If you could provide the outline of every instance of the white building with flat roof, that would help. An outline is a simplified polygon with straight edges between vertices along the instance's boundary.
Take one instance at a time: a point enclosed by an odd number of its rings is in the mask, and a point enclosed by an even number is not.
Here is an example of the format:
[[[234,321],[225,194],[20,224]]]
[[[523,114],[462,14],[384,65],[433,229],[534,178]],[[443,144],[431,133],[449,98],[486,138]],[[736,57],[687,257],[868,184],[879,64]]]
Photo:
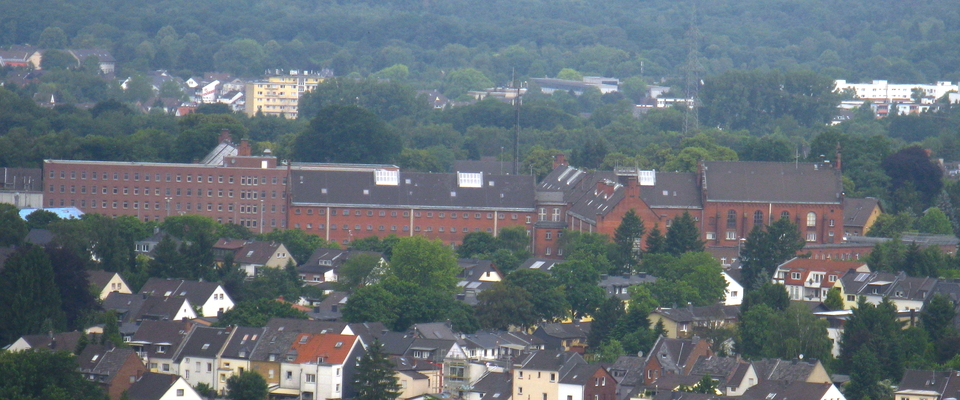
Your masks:
[[[923,90],[925,97],[931,97],[938,99],[951,91],[955,92],[960,91],[960,87],[948,81],[939,81],[934,84],[894,84],[890,83],[886,80],[874,80],[870,83],[849,83],[845,80],[836,80],[836,91],[843,91],[847,89],[853,90],[857,97],[861,99],[872,100],[901,101],[912,101],[912,97],[913,89],[918,88]]]

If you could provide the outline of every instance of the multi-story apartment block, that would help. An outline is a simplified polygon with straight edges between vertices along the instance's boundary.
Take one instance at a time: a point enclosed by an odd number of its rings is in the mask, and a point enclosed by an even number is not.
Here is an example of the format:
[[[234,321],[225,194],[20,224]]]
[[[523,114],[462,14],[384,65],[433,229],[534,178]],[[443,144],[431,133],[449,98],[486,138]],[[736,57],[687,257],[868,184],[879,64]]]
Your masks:
[[[293,70],[287,75],[276,75],[267,77],[266,80],[250,82],[246,83],[246,94],[245,113],[249,116],[253,116],[259,113],[269,116],[282,116],[288,118],[298,118],[298,103],[301,95],[315,89],[317,85],[324,81],[326,74],[307,71],[297,71]]]
[[[900,101],[912,101],[913,89],[919,89],[923,91],[925,97],[932,97],[938,99],[951,91],[955,92],[960,91],[960,86],[954,84],[948,81],[939,81],[934,84],[894,84],[890,83],[886,80],[874,80],[870,83],[848,83],[844,80],[836,80],[836,91],[852,90],[858,98],[874,101],[883,101],[887,102]]]

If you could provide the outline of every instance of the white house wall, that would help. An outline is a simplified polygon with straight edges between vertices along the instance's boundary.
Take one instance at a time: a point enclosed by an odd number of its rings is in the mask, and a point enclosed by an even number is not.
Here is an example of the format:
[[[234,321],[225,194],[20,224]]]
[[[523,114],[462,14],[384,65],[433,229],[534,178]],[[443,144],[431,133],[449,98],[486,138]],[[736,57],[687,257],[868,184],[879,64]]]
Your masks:
[[[564,384],[562,383],[558,385],[558,400],[583,400],[583,387],[580,385],[568,384]]]
[[[216,290],[213,293],[201,307],[202,311],[204,317],[217,317],[219,310],[225,312],[233,308],[234,303],[226,293],[222,287],[223,286],[218,286]]]
[[[182,378],[180,378],[172,385],[168,391],[161,396],[159,400],[203,400],[190,385],[189,383]],[[183,390],[184,396],[177,396],[177,390]]]

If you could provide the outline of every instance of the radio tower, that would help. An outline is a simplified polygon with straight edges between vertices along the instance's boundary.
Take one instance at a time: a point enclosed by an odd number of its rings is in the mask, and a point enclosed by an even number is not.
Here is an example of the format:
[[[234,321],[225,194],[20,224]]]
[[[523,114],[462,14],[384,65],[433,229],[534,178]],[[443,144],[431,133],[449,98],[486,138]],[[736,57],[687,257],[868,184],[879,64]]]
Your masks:
[[[697,27],[696,18],[697,12],[694,7],[691,24],[686,34],[686,41],[688,52],[687,60],[683,68],[685,79],[685,98],[693,103],[688,105],[684,117],[683,134],[686,136],[699,131],[699,120],[698,111],[700,104],[699,95],[699,89],[701,78],[704,68],[700,62],[699,49],[700,43],[702,39],[702,35]]]

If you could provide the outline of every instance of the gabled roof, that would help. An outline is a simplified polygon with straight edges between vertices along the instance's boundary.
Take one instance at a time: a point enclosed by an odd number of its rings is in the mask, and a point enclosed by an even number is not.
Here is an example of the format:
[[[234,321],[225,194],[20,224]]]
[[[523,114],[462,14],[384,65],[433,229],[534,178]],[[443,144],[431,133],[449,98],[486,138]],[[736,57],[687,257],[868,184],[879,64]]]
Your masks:
[[[162,398],[180,378],[178,375],[147,372],[134,383],[130,387],[127,391],[127,397],[131,400],[158,400]]]
[[[730,306],[720,303],[716,303],[708,306],[697,307],[687,306],[689,307],[665,308],[658,309],[653,312],[673,321],[680,322],[709,321],[737,320],[739,313],[739,306]]]
[[[133,322],[139,314],[145,300],[145,296],[138,294],[126,294],[115,292],[110,292],[102,303],[103,309],[116,311],[119,314],[124,315],[122,322]]]
[[[322,334],[301,333],[295,339],[290,349],[291,352],[295,352],[296,356],[294,363],[311,363],[344,364],[358,339],[356,335]]]
[[[71,352],[75,350],[81,336],[86,333],[77,331],[72,332],[50,333],[46,334],[26,335],[21,338],[30,345],[31,349],[47,349],[55,351],[65,350]]]
[[[617,360],[607,368],[621,386],[634,386],[642,383],[644,378],[643,374],[646,361],[643,357],[635,356],[628,356],[620,355]]]
[[[108,348],[104,345],[88,344],[77,358],[79,368],[82,373],[100,375],[105,377],[102,382],[109,384],[117,375],[117,374],[130,357],[132,356],[142,364],[142,362],[133,350],[129,348]]]
[[[463,269],[457,276],[463,281],[471,282],[478,281],[486,274],[487,274],[500,276],[500,272],[493,264],[492,260],[478,259],[457,259],[458,266]]]
[[[470,391],[481,394],[480,400],[502,400],[512,397],[512,374],[508,372],[489,372],[482,377],[475,383]]]
[[[235,251],[240,249],[250,241],[242,239],[225,238],[221,238],[214,244],[213,249],[224,250],[228,250]]]
[[[902,299],[906,300],[923,301],[930,297],[939,279],[926,277],[909,277],[902,271],[897,274],[878,272],[866,272],[848,271],[841,279],[844,291],[848,294],[866,295],[888,297],[892,300]]]
[[[796,257],[778,266],[777,271],[782,271],[787,273],[783,280],[785,285],[790,285],[803,286],[810,278],[810,273],[823,273],[824,275],[818,286],[824,288],[832,288],[836,281],[830,281],[829,276],[831,275],[835,276],[839,279],[850,270],[860,270],[865,272],[869,272],[869,268],[865,262],[859,261],[845,261],[829,259],[817,259]],[[793,279],[793,273],[800,273],[800,279]]]
[[[95,288],[98,292],[103,290],[110,281],[113,278],[119,274],[114,272],[99,270],[87,270],[89,284]]]
[[[409,331],[417,337],[425,339],[439,339],[457,341],[459,340],[459,336],[453,331],[452,326],[447,322],[435,322],[431,323],[425,323],[415,324],[409,328]]]
[[[177,279],[150,278],[143,286],[140,291],[141,294],[153,295],[166,297],[171,296],[185,297],[193,304],[199,306],[205,304],[220,285],[214,282],[196,281]]]
[[[720,384],[724,385],[728,383],[738,385],[741,379],[736,379],[735,376],[746,372],[746,368],[750,364],[736,357],[700,356],[691,370],[690,374],[700,376],[709,375],[711,378],[720,380]]]
[[[821,400],[827,392],[833,387],[833,383],[813,383],[801,381],[779,380],[766,380],[748,389],[741,398],[744,400]]]
[[[53,240],[55,236],[51,230],[47,229],[31,229],[28,233],[24,240],[25,242],[41,246],[44,246],[49,243]]]
[[[98,57],[100,63],[111,63],[115,62],[115,59],[110,52],[106,50],[96,49],[71,49],[67,51],[81,62],[86,58],[95,56]]]
[[[383,346],[383,350],[385,354],[400,356],[405,354],[415,339],[413,336],[405,333],[391,331],[383,334],[379,339]]]
[[[817,363],[794,360],[768,359],[761,359],[752,363],[758,376],[761,381],[770,380],[777,381],[781,380],[786,381],[805,381],[815,370]]]
[[[843,204],[844,226],[864,228],[873,210],[880,207],[878,199],[870,197],[866,198],[854,198],[844,197]]]
[[[843,190],[839,171],[819,163],[744,162],[740,161],[705,161],[703,165],[705,177],[706,200],[716,202],[808,203],[835,204],[840,205]]]
[[[919,394],[925,392],[934,392],[938,394],[941,399],[956,398],[960,393],[960,372],[954,371],[943,371],[909,370],[905,370],[898,389],[894,394]]]
[[[564,375],[560,379],[560,383],[565,384],[586,385],[596,372],[603,367],[597,364],[585,364],[578,364],[572,368]]]
[[[575,323],[546,323],[540,326],[538,330],[549,336],[559,338],[585,338],[588,336],[590,324],[589,322],[579,322]]]
[[[140,327],[131,339],[131,344],[139,344],[166,345],[171,346],[158,358],[173,358],[174,353],[186,336],[188,323],[183,321],[148,321],[141,322]],[[157,357],[155,346],[146,346],[145,350],[151,358]]]
[[[173,360],[179,363],[182,358],[186,357],[205,358],[210,359],[215,358],[226,343],[230,335],[230,331],[225,328],[215,328],[196,325],[187,336],[183,344],[178,350]]]
[[[563,262],[563,260],[552,259],[534,258],[528,258],[523,264],[522,263],[518,269],[524,269],[526,268],[538,270],[549,273],[556,264]]]
[[[304,333],[322,334],[327,333],[340,334],[347,327],[347,323],[339,322],[301,320],[285,318],[271,318],[266,325],[266,329],[259,342],[249,359],[256,361],[267,361],[271,354],[278,356],[277,361],[288,351],[299,334]]]
[[[654,186],[644,186],[640,188],[640,196],[643,201],[652,208],[702,209],[702,200],[699,192],[696,173],[670,172],[657,172]]]
[[[222,353],[221,357],[227,358],[248,359],[250,357],[262,338],[267,328],[263,327],[235,327],[233,336],[226,344]]]
[[[375,184],[375,173],[370,171],[343,171],[299,169],[292,171],[292,200],[293,205],[361,205],[377,207],[415,206],[426,209],[435,208],[459,208],[501,210],[532,211],[534,207],[534,178],[529,175],[483,175],[478,187],[469,187],[458,183],[458,173],[427,173],[399,171],[396,184],[379,185]]]
[[[241,264],[250,264],[263,265],[270,261],[271,257],[284,245],[278,242],[253,241],[245,244],[235,255],[234,262]]]
[[[682,372],[688,363],[693,363],[697,360],[690,360],[693,351],[702,340],[698,337],[683,339],[672,339],[661,335],[655,343],[647,357],[648,363],[651,358],[656,358],[665,371]]]
[[[586,363],[580,354],[570,351],[540,350],[529,352],[518,357],[515,363],[515,368],[530,370],[551,371],[557,371],[561,373],[561,376],[578,364],[584,364]]]

